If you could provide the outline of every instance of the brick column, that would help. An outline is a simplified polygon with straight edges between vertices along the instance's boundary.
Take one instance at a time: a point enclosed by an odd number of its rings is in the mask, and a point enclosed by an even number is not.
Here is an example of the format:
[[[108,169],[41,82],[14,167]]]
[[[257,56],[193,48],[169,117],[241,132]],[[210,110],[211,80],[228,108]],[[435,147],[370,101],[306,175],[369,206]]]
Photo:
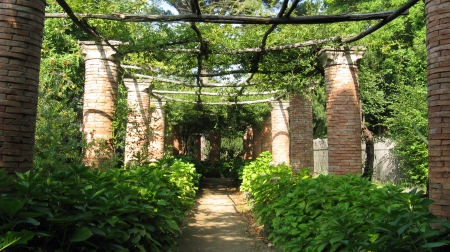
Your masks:
[[[254,136],[254,132],[252,127],[248,127],[245,131],[244,133],[243,140],[243,159],[246,160],[253,160],[254,158],[254,151],[255,145]]]
[[[149,117],[150,103],[148,89],[150,85],[150,81],[132,79],[128,78],[124,79],[124,83],[127,88],[128,93],[127,96],[127,102],[129,110],[127,123],[125,145],[124,162],[126,164],[133,160],[136,160],[136,155],[139,153],[141,160],[139,161],[150,161],[149,156],[149,141],[152,135],[149,126],[150,119]]]
[[[325,74],[327,109],[327,118],[328,124],[327,128],[328,136],[328,168],[330,174],[344,175],[348,173],[360,174],[362,171],[361,136],[361,107],[358,87],[357,62],[364,54],[366,48],[360,47],[338,47],[336,48],[326,47],[319,52],[319,59],[324,67]]]
[[[293,173],[297,173],[301,168],[310,168],[312,174],[314,171],[314,159],[313,126],[312,103],[310,95],[305,95],[291,94],[289,102],[290,131],[291,161]]]
[[[427,59],[428,71],[428,119],[429,133],[428,137],[429,141],[428,146],[429,174],[429,198],[435,201],[430,207],[431,212],[441,218],[450,219],[450,17],[450,1],[429,0],[425,0],[425,8],[427,16],[427,45],[428,55]]]
[[[209,157],[209,161],[214,162],[216,162],[220,161],[221,143],[221,132],[218,130],[212,130],[210,134],[210,144]]]
[[[272,152],[272,131],[271,118],[270,116],[266,118],[262,121],[260,135],[261,148],[261,152],[267,152],[265,151]]]
[[[161,100],[154,100],[150,100],[151,111],[150,124],[150,128],[152,136],[150,140],[150,146],[149,150],[152,161],[157,161],[155,160],[164,157],[164,143],[165,121],[165,113],[164,108],[165,102]]]
[[[181,139],[180,126],[178,125],[173,125],[172,128],[173,144],[173,148],[172,152],[174,156],[179,156],[182,148],[181,143]]]
[[[194,159],[201,161],[202,152],[201,145],[201,141],[202,135],[198,134],[193,136],[194,138],[193,143],[194,151],[193,149]]]
[[[32,169],[33,165],[37,107],[39,75],[45,10],[45,0],[27,1],[3,0],[0,4],[0,168],[5,168],[7,173],[12,174],[16,171],[23,172]]]
[[[113,154],[113,148],[110,142],[112,135],[112,122],[117,94],[119,74],[118,70],[120,58],[115,51],[105,44],[100,44],[90,41],[80,42],[81,48],[85,58],[85,85],[83,107],[83,130],[88,144],[94,145],[86,151],[85,162],[86,165],[96,165],[111,158]]]
[[[253,159],[255,159],[260,156],[260,155],[262,151],[262,135],[261,130],[252,129],[253,133],[254,144],[253,153]]]
[[[289,166],[290,164],[290,154],[289,119],[289,112],[288,114],[289,101],[272,101],[271,122],[272,156],[273,162],[277,164],[283,163]]]

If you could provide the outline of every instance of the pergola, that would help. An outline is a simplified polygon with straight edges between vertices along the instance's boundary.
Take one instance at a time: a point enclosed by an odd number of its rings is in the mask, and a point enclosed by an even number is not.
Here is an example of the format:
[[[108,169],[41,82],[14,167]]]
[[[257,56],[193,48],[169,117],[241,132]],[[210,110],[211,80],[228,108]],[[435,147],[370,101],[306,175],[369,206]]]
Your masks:
[[[360,102],[358,97],[357,62],[363,55],[365,48],[345,46],[372,33],[405,12],[419,0],[411,0],[395,11],[364,14],[347,14],[328,16],[312,16],[290,17],[299,1],[294,1],[288,9],[289,1],[285,0],[276,17],[260,17],[203,15],[198,0],[190,1],[192,14],[170,16],[115,13],[110,15],[98,14],[75,14],[64,0],[57,0],[66,13],[56,14],[45,14],[45,1],[9,1],[0,8],[6,15],[0,19],[0,32],[5,39],[0,40],[0,45],[10,49],[0,55],[2,99],[0,119],[3,123],[0,136],[2,140],[0,164],[11,172],[19,169],[26,170],[32,167],[40,51],[44,18],[70,18],[96,42],[82,42],[86,63],[86,88],[84,96],[84,131],[93,139],[107,139],[110,130],[111,104],[117,84],[119,70],[135,69],[144,72],[131,71],[124,81],[129,91],[129,105],[136,107],[136,115],[131,121],[147,124],[149,116],[145,103],[155,104],[155,111],[163,117],[163,99],[202,104],[205,96],[222,96],[222,93],[205,91],[209,88],[233,88],[237,92],[228,94],[235,102],[211,102],[216,105],[243,104],[262,102],[272,102],[271,130],[272,148],[280,151],[280,159],[274,154],[275,161],[286,162],[285,151],[287,129],[286,120],[291,122],[291,144],[311,157],[312,128],[301,132],[294,132],[299,128],[308,128],[309,120],[297,120],[300,115],[308,115],[311,108],[308,96],[288,92],[284,90],[242,91],[243,87],[256,85],[255,75],[267,73],[267,69],[260,69],[264,54],[314,45],[323,47],[317,56],[324,69],[327,88],[328,130],[330,134],[329,143],[329,171],[335,174],[360,173],[361,148],[360,144],[361,128]],[[434,214],[446,218],[450,217],[450,144],[449,140],[450,124],[450,112],[448,55],[450,51],[448,33],[450,22],[446,21],[450,10],[450,3],[437,0],[426,0],[427,19],[429,108],[429,162],[430,196],[435,202],[430,209]],[[181,78],[167,78],[177,73],[165,73],[147,66],[130,66],[119,63],[123,53],[119,48],[126,45],[109,40],[84,21],[91,18],[111,20],[119,22],[188,22],[197,36],[195,49],[163,49],[167,52],[193,54],[196,58],[196,70],[189,76],[185,75]],[[347,38],[335,37],[267,47],[267,38],[281,24],[321,24],[348,21],[368,20],[381,19],[379,23],[355,36]],[[263,33],[258,47],[214,52],[197,26],[197,22],[246,25],[270,24],[269,28]],[[222,71],[212,71],[206,67],[205,60],[213,54],[252,54],[250,64],[242,69],[226,69]],[[192,91],[152,89],[151,81],[170,83],[193,88]],[[241,75],[239,83],[226,84],[208,81],[209,77],[237,74]],[[293,169],[309,166],[304,156],[290,156]],[[255,96],[267,98],[238,100],[240,96]],[[175,97],[179,94],[193,96],[192,101]],[[290,95],[289,105],[284,104],[280,99]],[[324,47],[332,41],[334,47]],[[278,72],[288,71],[280,66]],[[296,120],[305,123],[295,125]],[[186,81],[188,76],[195,81]],[[152,103],[149,94],[156,100]],[[287,105],[291,114],[287,115]],[[29,34],[20,37],[16,34]]]

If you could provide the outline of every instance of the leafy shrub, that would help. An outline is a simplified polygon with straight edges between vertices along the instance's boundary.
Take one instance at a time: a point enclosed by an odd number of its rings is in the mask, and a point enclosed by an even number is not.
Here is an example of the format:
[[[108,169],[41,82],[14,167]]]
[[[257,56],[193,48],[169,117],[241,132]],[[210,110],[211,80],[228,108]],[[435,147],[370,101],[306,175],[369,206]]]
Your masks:
[[[270,157],[265,153],[261,158],[244,167],[241,190],[249,192],[253,200],[255,213],[261,223],[267,231],[276,246],[281,246],[284,251],[430,251],[434,248],[449,244],[448,235],[450,228],[449,222],[442,223],[441,230],[432,230],[430,223],[437,222],[436,217],[427,211],[432,201],[424,197],[423,192],[415,190],[405,193],[401,187],[390,185],[379,188],[366,179],[361,178],[357,175],[348,175],[340,177],[329,175],[321,175],[314,179],[302,174],[290,177],[288,172],[282,166],[276,167],[269,167]]]
[[[27,245],[15,242],[14,248],[26,247],[31,250],[54,251],[58,250],[75,251],[85,250],[106,251],[166,251],[176,246],[175,237],[181,233],[179,225],[184,217],[184,212],[194,204],[195,187],[194,182],[198,178],[192,165],[173,160],[172,166],[147,165],[127,170],[119,169],[111,169],[104,171],[92,170],[84,166],[73,166],[53,172],[48,176],[29,173],[18,173],[12,188],[4,189],[0,196],[0,242],[3,246],[14,237],[28,238]]]
[[[204,161],[196,161],[195,164],[198,173],[202,174],[202,176],[207,177],[226,178],[230,178],[237,181],[239,177],[238,173],[240,168],[243,164],[242,158],[238,157],[228,160],[221,160],[216,162]]]

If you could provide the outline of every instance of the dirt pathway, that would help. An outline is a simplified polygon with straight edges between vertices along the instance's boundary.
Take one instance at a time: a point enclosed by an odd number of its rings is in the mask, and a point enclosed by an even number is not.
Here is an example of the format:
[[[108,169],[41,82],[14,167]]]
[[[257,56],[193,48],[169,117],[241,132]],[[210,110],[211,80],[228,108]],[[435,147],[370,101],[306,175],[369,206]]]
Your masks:
[[[249,231],[251,227],[245,222],[243,217],[239,212],[244,205],[238,189],[233,184],[230,179],[209,178],[203,179],[198,193],[194,209],[194,213],[188,220],[187,226],[182,228],[183,234],[178,238],[179,245],[178,252],[217,252],[221,251],[234,252],[259,252],[274,251],[273,249]]]

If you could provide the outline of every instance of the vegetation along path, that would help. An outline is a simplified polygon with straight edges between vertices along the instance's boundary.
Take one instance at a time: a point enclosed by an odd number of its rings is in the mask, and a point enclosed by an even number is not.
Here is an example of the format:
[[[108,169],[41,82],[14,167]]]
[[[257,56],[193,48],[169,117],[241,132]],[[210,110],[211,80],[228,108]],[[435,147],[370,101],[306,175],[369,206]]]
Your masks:
[[[236,252],[259,251],[257,252],[274,251],[272,248],[256,235],[255,228],[246,221],[242,212],[245,206],[238,189],[233,183],[232,179],[220,178],[206,178],[201,181],[200,188],[198,192],[193,214],[188,219],[186,226],[182,229],[183,233],[179,238],[179,252],[214,252],[219,251]]]

